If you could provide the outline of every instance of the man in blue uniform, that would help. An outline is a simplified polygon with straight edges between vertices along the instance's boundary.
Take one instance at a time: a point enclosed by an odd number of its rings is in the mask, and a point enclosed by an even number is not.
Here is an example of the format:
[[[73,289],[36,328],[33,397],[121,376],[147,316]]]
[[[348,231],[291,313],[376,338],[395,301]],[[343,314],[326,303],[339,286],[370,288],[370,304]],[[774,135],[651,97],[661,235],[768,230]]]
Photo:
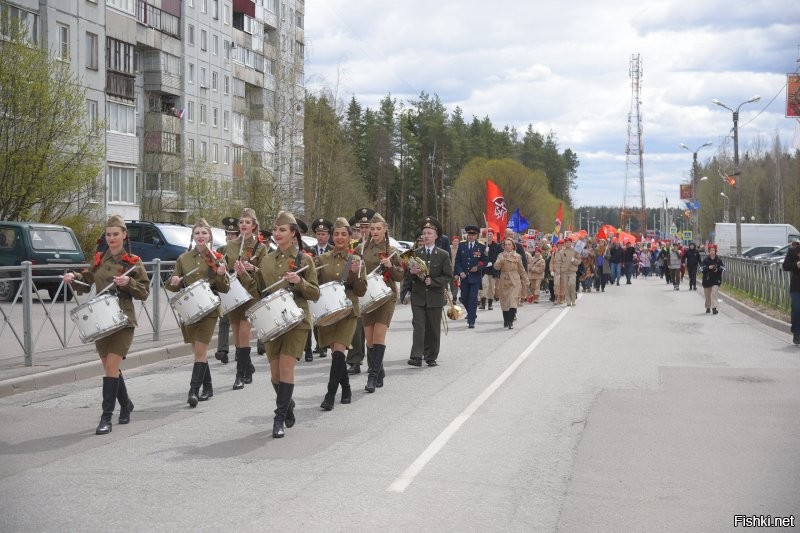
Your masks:
[[[468,329],[474,329],[477,315],[478,293],[481,287],[481,280],[484,268],[490,266],[486,252],[486,246],[476,241],[480,229],[474,225],[469,225],[464,228],[468,239],[459,244],[455,257],[454,274],[460,278],[461,290],[461,300],[464,304],[467,312]]]

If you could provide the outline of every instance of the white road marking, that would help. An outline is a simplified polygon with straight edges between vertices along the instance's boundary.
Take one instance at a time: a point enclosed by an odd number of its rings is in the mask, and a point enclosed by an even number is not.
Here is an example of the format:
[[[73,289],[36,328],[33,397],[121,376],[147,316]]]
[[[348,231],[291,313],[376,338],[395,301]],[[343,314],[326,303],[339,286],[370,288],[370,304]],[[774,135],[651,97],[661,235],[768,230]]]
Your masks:
[[[400,474],[386,490],[390,492],[402,493],[413,482],[416,477],[455,434],[460,428],[499,388],[530,355],[542,341],[555,327],[572,307],[566,307],[559,314],[553,322],[539,334],[535,340],[517,357],[513,363],[472,402],[441,432],[421,454],[404,472]]]

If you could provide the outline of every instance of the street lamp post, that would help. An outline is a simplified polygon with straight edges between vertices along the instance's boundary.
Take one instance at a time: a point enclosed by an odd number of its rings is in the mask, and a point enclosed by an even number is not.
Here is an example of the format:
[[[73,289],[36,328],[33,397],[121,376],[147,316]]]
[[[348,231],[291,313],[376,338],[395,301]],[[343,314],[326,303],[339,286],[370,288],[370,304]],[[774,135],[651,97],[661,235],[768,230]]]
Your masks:
[[[723,216],[723,223],[728,223],[729,221],[729,198],[724,192],[720,192],[720,195],[725,198],[725,202],[724,204],[725,206]]]
[[[739,110],[745,104],[759,101],[761,96],[755,95],[738,105],[735,110],[714,98],[711,102],[732,112],[733,122],[734,146],[734,177],[736,178],[735,193],[734,199],[735,203],[736,217],[735,221],[736,225],[736,254],[740,256],[742,252],[741,241],[741,204],[740,199],[741,183],[741,179],[739,167],[738,140],[738,130]]]
[[[706,142],[693,151],[684,143],[679,144],[680,147],[693,153],[692,176],[692,200],[696,202],[697,196],[698,169],[697,156],[699,151],[704,148],[712,145],[712,142]],[[693,241],[699,242],[699,210],[693,209],[692,220]]]

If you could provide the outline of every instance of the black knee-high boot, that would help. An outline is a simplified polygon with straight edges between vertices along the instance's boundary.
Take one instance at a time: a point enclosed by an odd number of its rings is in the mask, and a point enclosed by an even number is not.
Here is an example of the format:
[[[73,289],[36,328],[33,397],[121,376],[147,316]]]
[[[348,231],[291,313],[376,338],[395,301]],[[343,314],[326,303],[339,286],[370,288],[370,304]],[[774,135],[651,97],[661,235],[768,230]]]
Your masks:
[[[130,414],[134,409],[134,404],[129,398],[125,382],[122,374],[120,370],[118,377],[117,399],[120,405],[119,424],[128,424],[130,421]]]
[[[290,399],[285,418],[284,422],[286,428],[290,428],[295,425],[296,419],[294,413],[294,409],[296,405],[294,399]],[[278,384],[272,382],[273,389],[274,389],[277,396],[279,389]]]
[[[374,393],[376,387],[378,368],[375,361],[376,357],[377,345],[367,348],[368,354],[368,361],[369,365],[368,370],[368,376],[367,383],[364,390],[369,393]]]
[[[233,390],[239,390],[244,388],[245,380],[245,371],[249,362],[250,361],[245,361],[245,358],[243,354],[245,348],[236,347],[236,358],[237,368],[235,381],[233,385]]]
[[[333,352],[332,357],[334,362],[340,359],[339,365],[338,376],[342,391],[340,400],[342,404],[347,404],[351,403],[352,393],[347,369],[346,356],[343,352]],[[337,354],[341,354],[338,357]]]
[[[375,386],[379,388],[383,386],[383,382],[385,374],[383,363],[386,347],[386,345],[380,344],[373,345],[373,363],[376,368],[376,377]]]
[[[339,385],[339,370],[337,362],[337,352],[335,352],[332,357],[329,374],[329,380],[327,386],[327,391],[320,407],[324,410],[330,411],[334,408],[336,392],[337,392]]]
[[[187,402],[191,407],[195,407],[199,401],[199,390],[203,382],[205,370],[205,365],[200,362],[194,362],[190,382],[190,388],[187,399]]]
[[[252,363],[251,354],[251,346],[246,346],[248,347],[243,347],[240,356],[243,355],[246,363],[244,367],[244,377],[243,382],[246,384],[251,384],[253,380],[252,376],[255,371],[255,367]]]
[[[103,377],[102,402],[102,413],[100,421],[96,429],[96,434],[99,435],[110,433],[112,430],[112,424],[111,420],[117,399],[117,394],[119,379],[118,377]]]
[[[509,315],[508,325],[509,329],[513,329],[513,323],[516,317],[516,308],[511,308],[508,313]]]
[[[276,401],[275,415],[273,423],[273,438],[282,438],[284,435],[284,426],[289,405],[292,399],[294,384],[279,382]]]
[[[210,371],[210,367],[207,361],[206,363],[201,363],[204,367],[204,372],[202,384],[202,390],[198,396],[199,401],[206,401],[212,397],[213,397],[213,388]]]

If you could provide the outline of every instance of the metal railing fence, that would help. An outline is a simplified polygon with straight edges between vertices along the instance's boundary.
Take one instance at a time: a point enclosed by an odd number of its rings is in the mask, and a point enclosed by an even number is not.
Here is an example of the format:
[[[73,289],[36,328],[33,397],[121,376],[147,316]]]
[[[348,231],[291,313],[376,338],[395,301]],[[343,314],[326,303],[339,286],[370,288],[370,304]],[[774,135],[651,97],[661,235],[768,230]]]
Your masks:
[[[722,259],[725,266],[725,271],[722,278],[723,285],[729,285],[748,294],[754,299],[782,309],[788,310],[790,306],[789,285],[790,273],[782,270],[782,263],[768,262],[739,257],[723,256]]]

